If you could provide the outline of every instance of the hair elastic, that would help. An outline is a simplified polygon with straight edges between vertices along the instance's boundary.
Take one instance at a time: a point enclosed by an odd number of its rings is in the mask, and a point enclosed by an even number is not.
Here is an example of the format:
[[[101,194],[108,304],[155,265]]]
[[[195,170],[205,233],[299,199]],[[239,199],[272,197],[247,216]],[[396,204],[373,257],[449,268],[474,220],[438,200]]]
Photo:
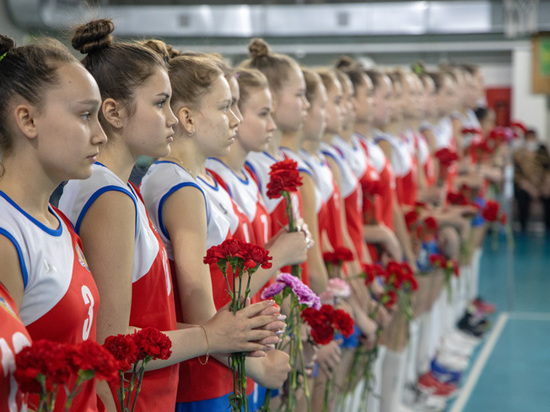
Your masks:
[[[0,56],[0,63],[2,61],[4,57],[9,53],[7,52],[4,53],[4,54]]]

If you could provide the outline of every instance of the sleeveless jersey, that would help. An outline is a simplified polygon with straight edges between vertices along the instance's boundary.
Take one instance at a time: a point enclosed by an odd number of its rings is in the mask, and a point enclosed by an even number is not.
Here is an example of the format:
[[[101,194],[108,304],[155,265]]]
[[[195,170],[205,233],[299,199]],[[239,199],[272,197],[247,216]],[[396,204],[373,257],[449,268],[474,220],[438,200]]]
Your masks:
[[[381,136],[384,132],[373,130],[374,140],[365,139],[363,140],[367,148],[369,159],[379,174],[382,186],[381,203],[381,207],[377,209],[377,216],[380,222],[381,222],[391,230],[393,231],[394,226],[393,209],[393,195],[396,190],[395,174],[391,163],[386,157],[383,151],[376,142],[376,137]]]
[[[346,217],[346,223],[349,235],[354,245],[355,255],[362,261],[364,253],[362,202],[363,198],[360,180],[366,173],[366,158],[364,164],[360,159],[359,154],[364,155],[360,147],[353,147],[336,135],[333,140],[333,146],[332,150],[328,149],[323,145],[323,152],[334,159],[340,170],[342,185],[342,195],[344,198],[344,202]],[[358,176],[356,172],[363,173],[363,176]],[[348,191],[350,187],[354,187],[352,191]],[[356,153],[358,148],[359,153]]]
[[[17,382],[14,377],[14,373],[16,368],[15,361],[15,355],[20,352],[23,348],[31,345],[31,339],[29,335],[17,313],[16,305],[11,296],[1,282],[0,284],[0,412],[13,412],[26,411],[27,400],[25,395],[18,391]]]
[[[145,202],[153,220],[158,226],[167,248],[172,251],[168,232],[162,221],[163,207],[170,195],[183,188],[189,187],[200,191],[204,197],[207,223],[207,249],[233,237],[239,225],[239,219],[235,213],[232,200],[222,186],[216,183],[212,185],[200,178],[196,180],[184,169],[178,164],[167,161],[156,161],[149,169],[142,181],[141,188]],[[195,402],[220,397],[232,391],[231,374],[228,368],[212,358],[206,365],[201,365],[198,359],[194,358],[180,364],[180,371],[177,398],[177,402]],[[216,264],[210,265],[214,302],[217,309],[226,304],[230,300],[226,291],[226,281]],[[176,305],[177,321],[186,322],[181,310],[180,296],[176,294]],[[177,278],[174,266],[174,257],[171,251],[170,261],[173,271],[173,279],[174,287],[178,290]],[[253,383],[247,386],[249,390],[253,390]]]
[[[408,129],[401,135],[401,139],[403,140],[411,161],[411,166],[408,172],[403,178],[403,204],[410,206],[414,206],[417,200],[418,180],[418,173],[417,169],[418,165],[417,154],[418,149],[417,144],[417,139],[414,130]]]
[[[246,167],[243,167],[242,172],[245,177],[243,180],[220,160],[216,158],[209,158],[206,164],[207,169],[218,182],[225,187],[232,199],[245,216],[247,220],[240,223],[244,226],[244,232],[249,234],[249,242],[263,247],[272,238],[270,217],[263,203],[259,188],[254,178]],[[261,293],[265,288],[274,282],[270,278],[267,283],[252,297],[252,304],[261,301]]]
[[[85,180],[69,181],[65,188],[59,204],[60,208],[66,212],[78,231],[86,213],[96,199],[102,194],[109,191],[117,191],[123,193],[132,199],[136,211],[134,257],[132,277],[132,301],[130,315],[130,325],[138,327],[154,327],[164,332],[177,329],[175,311],[174,296],[167,254],[159,235],[151,223],[140,194],[136,188],[120,180],[111,170],[97,162],[92,168],[92,176]],[[160,369],[145,372],[136,410],[145,411],[174,408],[176,396],[178,364]],[[112,392],[116,400],[116,387],[111,387]]]
[[[271,230],[273,234],[278,233],[284,226],[288,225],[288,218],[286,212],[286,206],[283,198],[272,199],[267,196],[267,185],[270,179],[269,173],[272,165],[279,161],[267,152],[250,152],[247,157],[246,165],[252,172],[256,178],[262,197],[265,207],[271,218]],[[293,212],[295,219],[302,218],[302,200],[300,192],[296,191],[291,194]],[[300,266],[302,270],[301,276],[304,283],[309,285],[307,269],[307,262],[303,262]],[[290,267],[284,267],[279,270],[282,272],[290,272]],[[286,159],[285,155],[281,152],[281,158]]]
[[[395,177],[396,188],[395,189],[398,200],[400,204],[404,204],[404,179],[411,170],[412,166],[412,160],[408,149],[405,142],[401,139],[393,135],[385,133],[383,133],[376,136],[375,140],[377,143],[383,140],[387,142],[391,145],[392,151],[390,160],[391,162]]]
[[[445,116],[447,117],[442,118],[439,123],[435,126],[434,131],[436,139],[436,150],[443,148],[448,148],[455,151],[457,149],[455,140],[453,134],[452,121],[450,116]],[[452,190],[455,177],[458,175],[458,167],[455,161],[448,169],[446,187],[447,185],[447,190],[451,191]]]
[[[60,342],[75,344],[88,340],[96,340],[96,321],[99,304],[99,295],[94,281],[88,269],[82,250],[80,240],[63,214],[50,207],[50,213],[54,215],[59,223],[58,229],[51,229],[29,215],[4,193],[0,191],[0,233],[13,243],[18,253],[24,286],[24,292],[19,313],[22,321],[33,340],[47,339]],[[80,390],[73,402],[75,410],[88,411],[97,411],[98,407],[94,381],[87,381],[81,385]],[[63,411],[66,399],[65,392],[60,390],[57,397],[55,411]],[[28,404],[38,404],[38,396],[31,396]],[[76,378],[68,384],[74,385]]]
[[[302,149],[299,154],[304,161],[313,173],[314,181],[321,197],[321,207],[318,213],[318,220],[321,246],[321,250],[325,251],[329,249],[327,245],[323,245],[324,233],[329,241],[332,249],[345,246],[344,244],[341,221],[341,206],[340,193],[338,187],[335,182],[333,174],[326,159],[324,154],[319,149],[315,156]]]
[[[426,180],[427,186],[429,187],[433,186],[436,182],[436,178],[434,162],[426,137],[423,132],[425,130],[433,130],[432,125],[427,122],[423,122],[420,127],[418,134],[415,134],[417,142],[419,166],[423,168]]]

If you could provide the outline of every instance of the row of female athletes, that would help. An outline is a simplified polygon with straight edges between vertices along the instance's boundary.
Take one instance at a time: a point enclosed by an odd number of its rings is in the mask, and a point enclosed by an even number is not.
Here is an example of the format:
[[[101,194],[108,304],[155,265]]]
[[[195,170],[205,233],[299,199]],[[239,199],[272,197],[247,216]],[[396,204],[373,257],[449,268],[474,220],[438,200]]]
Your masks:
[[[448,396],[452,385],[436,381],[428,371],[444,334],[448,351],[475,343],[470,337],[452,331],[456,318],[476,296],[476,255],[457,284],[452,305],[443,290],[433,302],[423,302],[409,328],[393,311],[379,310],[374,320],[367,315],[376,307],[376,297],[354,276],[362,271],[362,263],[392,260],[406,261],[417,271],[418,253],[407,230],[403,215],[419,201],[427,203],[424,213],[439,220],[438,248],[448,257],[457,257],[461,240],[469,238],[470,221],[461,216],[472,210],[445,205],[445,191],[462,180],[477,185],[482,179],[465,157],[459,173],[450,169],[448,183],[436,185],[437,164],[432,154],[440,147],[454,148],[463,156],[466,139],[459,138],[462,127],[479,127],[471,111],[483,91],[479,69],[459,68],[423,74],[366,70],[348,58],[340,60],[337,68],[305,69],[289,56],[272,53],[265,42],[256,38],[249,45],[250,58],[232,69],[219,56],[196,53],[180,53],[161,42],[124,43],[113,40],[114,23],[101,19],[77,27],[71,45],[86,56],[79,62],[59,43],[48,38],[19,48],[8,37],[0,36],[0,131],[2,156],[0,186],[0,344],[3,371],[0,375],[0,411],[18,411],[37,400],[20,394],[14,379],[14,355],[34,340],[47,339],[75,343],[90,339],[102,342],[110,335],[129,333],[150,325],[166,333],[174,343],[169,360],[149,362],[136,409],[143,411],[219,411],[227,409],[232,383],[224,354],[237,351],[251,352],[247,364],[251,405],[263,403],[262,388],[281,388],[289,372],[289,355],[273,348],[286,324],[271,300],[254,304],[234,315],[227,311],[223,277],[201,261],[207,249],[231,237],[266,245],[274,259],[272,269],[260,269],[252,278],[251,291],[256,295],[283,267],[302,263],[304,280],[319,295],[327,288],[328,277],[321,253],[342,245],[353,251],[354,260],[345,267],[354,291],[345,305],[357,324],[355,338],[322,346],[310,363],[316,362],[313,409],[321,408],[323,381],[334,371],[343,379],[349,371],[354,346],[373,344],[378,326],[385,328],[374,370],[376,386],[368,411],[399,411],[406,382],[414,382],[422,374],[425,394]],[[270,165],[285,158],[297,160],[304,184],[293,196],[301,231],[290,233],[283,226],[284,204],[265,195]],[[86,382],[72,404],[76,411],[116,410],[116,395],[106,383]],[[128,181],[136,160],[143,155],[158,159],[149,168],[138,189]],[[365,223],[362,188],[377,180],[381,188],[369,211],[374,218]],[[62,181],[67,181],[57,209],[49,204],[50,195]],[[55,410],[63,409],[65,394],[59,392]],[[204,364],[198,357],[207,354],[217,357]]]

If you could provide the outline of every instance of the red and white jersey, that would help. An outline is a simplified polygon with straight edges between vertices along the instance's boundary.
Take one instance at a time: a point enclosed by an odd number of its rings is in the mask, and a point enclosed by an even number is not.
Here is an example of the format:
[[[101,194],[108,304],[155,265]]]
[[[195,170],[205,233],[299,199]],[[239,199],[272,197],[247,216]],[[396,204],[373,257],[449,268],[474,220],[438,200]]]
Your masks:
[[[344,199],[350,196],[353,192],[357,190],[359,184],[359,180],[349,165],[344,159],[344,154],[339,149],[324,142],[321,142],[320,149],[323,155],[330,157],[338,164],[341,177],[341,195]]]
[[[445,116],[440,120],[438,124],[433,127],[433,131],[435,136],[436,150],[443,148],[455,149],[454,148],[453,127],[451,117]]]
[[[286,212],[286,206],[283,198],[272,199],[267,196],[267,185],[270,181],[270,177],[269,173],[272,165],[280,161],[266,152],[250,152],[247,157],[246,161],[246,165],[254,174],[259,186],[263,201],[270,216],[272,233],[276,235],[284,226],[288,225],[288,218]],[[296,191],[291,193],[293,213],[296,220],[302,217],[302,200],[300,192]],[[302,271],[302,281],[309,285],[309,281],[307,271],[307,261],[301,265]],[[290,272],[290,267],[282,267],[280,272]],[[281,158],[286,159],[285,155],[281,152]]]
[[[3,284],[0,283],[0,412],[15,412],[26,411],[27,400],[25,395],[18,390],[17,382],[14,377],[14,373],[16,368],[15,361],[15,356],[25,347],[31,345],[31,338],[18,315],[15,303]]]
[[[447,148],[454,151],[457,151],[456,142],[453,133],[452,116],[447,116],[440,120],[440,122],[433,128],[436,140],[436,150],[443,148]],[[458,173],[458,166],[456,162],[449,166],[447,174],[447,190],[452,190],[453,186],[454,180]]]
[[[66,212],[78,231],[83,218],[95,200],[102,194],[109,191],[118,191],[133,199],[136,215],[134,253],[134,263],[132,275],[132,302],[130,314],[130,325],[140,327],[154,327],[162,331],[174,330],[177,328],[173,290],[167,252],[159,235],[151,223],[141,196],[137,189],[121,180],[109,169],[101,164],[97,163],[92,166],[92,176],[85,180],[69,181],[65,187],[59,203],[60,208]],[[142,411],[157,410],[161,404],[163,408],[175,407],[178,365],[175,365],[145,373],[136,409]],[[115,386],[111,388],[116,399]]]
[[[211,171],[221,178],[226,187],[229,194],[239,208],[246,216],[251,226],[245,230],[250,236],[250,242],[263,246],[268,242],[271,237],[271,226],[269,214],[263,202],[259,187],[251,173],[243,166],[242,171],[244,179],[235,174],[224,162],[216,158],[209,158],[206,164],[207,170]]]
[[[169,258],[172,262],[174,258],[169,235],[163,221],[162,213],[165,202],[171,194],[184,187],[191,187],[199,190],[204,197],[207,221],[207,249],[213,246],[220,244],[230,236],[231,223],[228,219],[224,219],[219,208],[215,207],[210,198],[200,184],[183,168],[174,162],[166,161],[156,161],[149,168],[146,174],[143,178],[140,188],[145,204],[153,222],[158,229],[167,251]]]
[[[377,130],[373,130],[373,140],[367,139],[363,139],[364,143],[366,146],[369,159],[378,172],[380,177],[380,181],[382,185],[381,204],[380,208],[377,208],[377,218],[386,226],[393,231],[393,197],[396,190],[396,184],[395,173],[391,163],[387,158],[382,150],[377,143],[377,137],[383,135],[383,132]]]
[[[386,133],[380,133],[375,138],[375,142],[386,141],[391,145],[392,151],[390,159],[395,176],[396,190],[397,198],[400,204],[404,204],[404,180],[409,173],[411,173],[413,165],[407,142],[405,140],[393,135]]]
[[[420,128],[419,133],[415,134],[417,143],[418,156],[419,166],[423,168],[426,179],[427,186],[432,186],[436,181],[435,168],[433,159],[427,140],[422,131],[427,129],[431,129],[431,125],[423,123]]]
[[[322,245],[324,237],[322,233],[326,233],[326,237],[329,241],[332,249],[345,246],[344,244],[341,221],[341,208],[340,191],[334,180],[333,172],[332,172],[324,154],[319,149],[315,156],[302,149],[299,154],[312,172],[317,191],[320,196],[321,207],[318,213],[318,221],[321,245],[321,250],[328,250],[327,245]]]
[[[22,321],[33,340],[46,339],[73,344],[96,339],[96,321],[99,304],[99,295],[94,281],[88,269],[82,250],[80,240],[74,232],[70,223],[63,214],[50,207],[50,212],[57,220],[59,224],[57,229],[51,229],[29,215],[4,193],[0,191],[0,233],[12,242],[18,253],[24,288],[24,292],[19,313]],[[79,393],[73,402],[77,410],[88,411],[98,411],[95,382],[88,381],[83,383]],[[66,396],[61,390],[58,394],[55,411],[64,411]],[[38,397],[31,397],[30,403],[38,402]]]
[[[288,148],[284,147],[280,147],[280,151],[285,158],[292,159],[298,163],[298,171],[301,173],[305,173],[309,175],[314,179],[313,171],[312,171],[307,163],[301,158],[299,154],[294,152]],[[315,209],[317,214],[319,213],[322,205],[322,195],[319,190],[319,189],[315,184],[314,188],[315,192]]]
[[[341,193],[344,200],[347,227],[349,235],[354,245],[355,255],[361,260],[364,254],[363,226],[362,201],[362,191],[359,178],[354,171],[351,163],[355,163],[356,168],[360,163],[354,149],[349,144],[336,136],[333,141],[340,144],[332,147],[322,144],[321,149],[324,154],[331,157],[339,167],[341,179]],[[359,147],[360,153],[364,156],[363,150]],[[366,173],[366,161],[363,175]]]
[[[234,209],[234,205],[229,195],[225,190],[215,179],[213,185],[200,178],[196,180],[182,167],[174,162],[166,161],[158,161],[152,164],[141,183],[141,191],[148,209],[158,226],[168,250],[173,251],[168,232],[162,221],[163,207],[170,195],[183,188],[190,188],[200,191],[204,198],[207,224],[207,249],[233,237],[239,226],[239,220]],[[201,365],[197,358],[180,363],[179,382],[177,396],[177,402],[192,402],[215,398],[225,395],[232,390],[231,374],[228,368],[215,360],[211,360],[205,365]],[[225,279],[216,264],[210,266],[214,304],[218,309],[229,301]],[[177,318],[178,322],[186,322],[182,313],[179,293],[175,299]],[[171,251],[170,258],[170,263],[173,273],[174,287],[178,288],[175,267],[174,257]],[[248,388],[253,387],[252,382]]]

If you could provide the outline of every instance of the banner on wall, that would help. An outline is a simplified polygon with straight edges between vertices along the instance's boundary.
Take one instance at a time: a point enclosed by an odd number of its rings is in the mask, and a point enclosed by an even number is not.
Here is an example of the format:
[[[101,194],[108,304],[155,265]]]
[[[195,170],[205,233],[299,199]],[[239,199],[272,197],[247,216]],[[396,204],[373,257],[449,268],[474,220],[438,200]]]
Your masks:
[[[532,86],[532,93],[550,94],[550,32],[542,32],[532,37]]]

